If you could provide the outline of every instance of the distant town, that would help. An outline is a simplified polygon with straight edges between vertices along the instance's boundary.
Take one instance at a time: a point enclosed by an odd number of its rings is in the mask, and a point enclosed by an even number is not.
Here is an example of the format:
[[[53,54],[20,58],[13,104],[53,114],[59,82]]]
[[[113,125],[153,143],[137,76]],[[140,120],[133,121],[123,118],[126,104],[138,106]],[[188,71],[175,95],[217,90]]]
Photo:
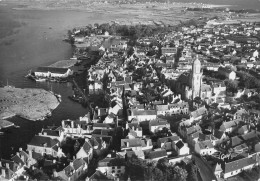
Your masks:
[[[228,17],[201,18],[197,20],[190,20],[175,26],[167,26],[162,24],[152,25],[120,25],[116,23],[90,24],[86,26],[68,31],[68,37],[65,41],[71,44],[74,49],[73,57],[69,60],[64,60],[47,67],[40,67],[36,70],[32,71],[26,76],[34,81],[49,81],[59,83],[65,83],[69,81],[73,83],[74,93],[68,98],[83,105],[89,112],[76,120],[61,120],[61,125],[44,128],[28,142],[26,150],[20,149],[8,159],[0,158],[0,180],[51,180],[70,181],[83,180],[87,181],[110,180],[159,180],[163,181],[178,180],[182,181],[237,180],[260,180],[260,55],[260,22],[242,22],[232,21],[232,16],[237,16],[236,12],[230,12]],[[57,98],[61,101],[60,96],[55,94]]]

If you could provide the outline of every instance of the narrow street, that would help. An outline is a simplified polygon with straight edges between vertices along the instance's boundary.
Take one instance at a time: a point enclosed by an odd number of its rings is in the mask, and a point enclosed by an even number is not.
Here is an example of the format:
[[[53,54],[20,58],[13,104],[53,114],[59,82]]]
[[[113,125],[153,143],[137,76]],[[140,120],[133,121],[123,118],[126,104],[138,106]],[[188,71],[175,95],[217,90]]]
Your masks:
[[[201,177],[203,181],[208,181],[217,180],[217,179],[214,174],[212,170],[209,165],[202,160],[202,158],[200,158],[197,156],[193,154],[193,156],[195,160],[196,165],[198,166]]]

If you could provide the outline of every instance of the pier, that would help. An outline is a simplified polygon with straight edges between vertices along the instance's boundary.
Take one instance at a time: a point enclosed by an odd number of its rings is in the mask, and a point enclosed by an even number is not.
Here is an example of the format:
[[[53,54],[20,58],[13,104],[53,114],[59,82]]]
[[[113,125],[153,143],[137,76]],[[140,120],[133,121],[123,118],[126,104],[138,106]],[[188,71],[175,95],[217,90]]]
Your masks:
[[[89,99],[78,85],[76,81],[73,79],[72,78],[72,82],[73,84],[76,88],[78,92],[82,98],[82,101],[79,101],[83,104],[82,105],[87,107],[90,108],[89,101]]]

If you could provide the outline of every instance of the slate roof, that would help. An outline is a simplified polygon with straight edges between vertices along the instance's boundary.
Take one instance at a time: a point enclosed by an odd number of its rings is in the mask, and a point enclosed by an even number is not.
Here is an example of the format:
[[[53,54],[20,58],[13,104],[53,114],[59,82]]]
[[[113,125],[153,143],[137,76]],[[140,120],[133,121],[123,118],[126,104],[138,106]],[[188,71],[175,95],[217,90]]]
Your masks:
[[[157,115],[156,110],[139,110],[133,109],[132,112],[133,117],[134,116],[149,115],[156,115],[156,113]]]
[[[63,68],[49,67],[38,67],[36,71],[37,72],[48,72],[55,73],[64,74],[69,70],[67,68]]]
[[[164,111],[168,110],[168,107],[170,106],[166,105],[156,105],[156,110],[159,111]]]
[[[254,159],[250,158],[243,158],[241,159],[227,163],[226,162],[224,172],[227,173],[240,169],[243,169],[245,167],[256,163],[256,161]]]
[[[191,116],[195,118],[196,118],[203,115],[207,113],[207,109],[204,107],[202,107],[198,109],[192,112],[191,111]]]
[[[43,136],[45,132],[48,136],[54,136],[59,137],[59,131],[48,129],[43,129],[42,132]]]
[[[83,149],[87,154],[92,147],[93,149],[93,147],[89,141],[86,141],[83,145]]]
[[[121,139],[121,147],[123,148],[127,147],[127,141],[129,143],[129,147],[138,147],[142,146],[142,140],[138,138],[134,138],[136,139]]]
[[[103,167],[110,166],[108,167],[117,166],[125,166],[126,163],[124,158],[120,158],[116,157],[117,158],[106,158],[102,160],[101,159],[98,163],[98,167]]]
[[[159,138],[158,141],[159,144],[167,142],[177,141],[181,139],[180,138],[179,136],[169,136],[171,137],[167,137]]]
[[[198,143],[200,148],[203,149],[210,148],[214,148],[214,147],[210,140],[205,140],[207,141],[199,142]]]
[[[128,158],[130,158],[134,155],[138,157],[139,158],[144,157],[144,152],[141,150],[134,150],[132,151],[127,151],[126,154]]]
[[[162,149],[162,150],[155,151],[151,151],[148,156],[149,159],[153,159],[162,157],[166,157],[167,155],[167,154],[166,150]]]
[[[181,149],[184,145],[184,144],[181,140],[176,143],[177,148]]]
[[[213,135],[214,136],[219,139],[221,139],[224,134],[224,132],[219,130],[214,130]]]
[[[257,131],[258,132],[252,131],[246,134],[242,135],[242,138],[246,141],[253,140],[251,139],[260,140],[260,133]]]
[[[243,140],[237,136],[235,136],[231,138],[231,146],[234,147],[243,143]]]
[[[191,134],[200,130],[201,130],[201,127],[198,125],[194,126],[192,126],[188,128],[186,128],[186,131],[187,135]]]
[[[152,120],[149,122],[150,126],[161,126],[165,125],[165,126],[170,124],[166,121],[162,120]]]
[[[89,181],[105,181],[112,180],[110,179],[100,171],[98,170],[96,170],[94,174],[89,177]]]
[[[56,139],[52,139],[48,137],[43,136],[35,135],[32,139],[28,145],[38,146],[40,147],[44,147],[45,142],[48,145],[45,145],[49,148],[50,148],[57,144],[58,143],[60,142]]]

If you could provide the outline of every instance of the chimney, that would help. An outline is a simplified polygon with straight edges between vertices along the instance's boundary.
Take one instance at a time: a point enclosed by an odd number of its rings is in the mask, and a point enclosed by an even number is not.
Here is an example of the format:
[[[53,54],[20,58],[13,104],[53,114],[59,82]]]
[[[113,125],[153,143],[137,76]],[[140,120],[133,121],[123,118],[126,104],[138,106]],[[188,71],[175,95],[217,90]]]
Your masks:
[[[126,146],[129,147],[129,142],[126,142]]]
[[[74,121],[71,121],[71,128],[74,128]]]
[[[53,162],[53,164],[56,164],[56,159],[54,159]]]
[[[9,168],[9,163],[6,163],[6,168],[9,169],[10,167]]]
[[[63,119],[62,124],[63,129],[65,127],[65,123]]]
[[[31,150],[27,151],[29,152],[29,157],[32,158],[32,151]]]
[[[24,163],[25,162],[25,158],[24,155],[21,155],[21,159]]]
[[[73,162],[70,162],[70,166],[74,168],[73,166]]]
[[[20,156],[19,152],[16,152],[16,154],[19,158]]]

